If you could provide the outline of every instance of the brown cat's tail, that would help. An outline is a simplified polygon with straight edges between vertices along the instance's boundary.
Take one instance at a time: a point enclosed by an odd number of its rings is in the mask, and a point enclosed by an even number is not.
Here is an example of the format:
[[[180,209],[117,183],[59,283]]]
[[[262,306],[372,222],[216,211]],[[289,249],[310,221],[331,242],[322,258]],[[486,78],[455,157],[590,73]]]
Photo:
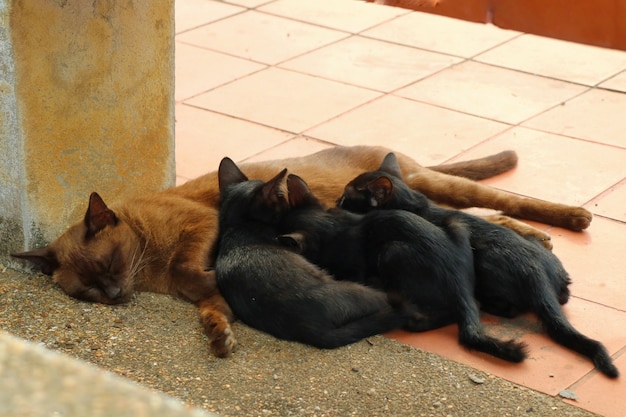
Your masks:
[[[518,158],[516,153],[510,149],[496,154],[481,158],[428,167],[430,169],[442,173],[467,178],[473,180],[480,180],[491,177],[509,171],[517,166]]]

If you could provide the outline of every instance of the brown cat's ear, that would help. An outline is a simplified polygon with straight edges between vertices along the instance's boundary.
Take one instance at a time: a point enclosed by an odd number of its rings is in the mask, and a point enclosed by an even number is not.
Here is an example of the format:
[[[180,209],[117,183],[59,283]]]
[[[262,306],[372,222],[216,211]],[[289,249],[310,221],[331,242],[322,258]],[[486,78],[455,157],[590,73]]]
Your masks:
[[[392,175],[402,179],[402,172],[395,154],[391,152],[386,155],[378,170]]]
[[[368,183],[368,189],[371,194],[371,199],[370,204],[374,207],[378,207],[383,205],[388,202],[392,194],[393,188],[393,183],[389,177],[382,176]]]
[[[220,192],[222,192],[229,186],[238,183],[243,182],[249,180],[237,166],[232,159],[225,156],[220,163],[218,170],[218,179]]]
[[[262,195],[265,202],[272,204],[279,204],[286,201],[285,196],[283,181],[287,173],[287,169],[285,168],[278,174],[273,178],[264,184],[262,190]]]
[[[47,275],[52,275],[55,269],[59,268],[59,264],[55,254],[48,246],[45,246],[37,249],[25,252],[10,254],[13,257],[26,260],[37,266],[41,271],[43,273]]]
[[[288,191],[289,203],[292,208],[299,207],[306,204],[317,203],[318,201],[312,193],[310,189],[304,180],[300,177],[291,173],[287,178],[287,187]]]
[[[114,212],[108,208],[101,197],[94,191],[90,196],[88,209],[84,221],[87,228],[87,236],[88,238],[94,235],[105,227],[109,225],[113,226],[117,224],[118,220]]]

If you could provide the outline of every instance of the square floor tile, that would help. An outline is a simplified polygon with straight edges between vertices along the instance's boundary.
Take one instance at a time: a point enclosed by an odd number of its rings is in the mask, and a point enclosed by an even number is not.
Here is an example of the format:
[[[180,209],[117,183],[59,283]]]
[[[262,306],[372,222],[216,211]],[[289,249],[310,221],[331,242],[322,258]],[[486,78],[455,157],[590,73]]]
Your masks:
[[[359,86],[387,92],[407,85],[451,65],[461,59],[445,55],[361,37],[351,37],[281,64],[282,68],[287,68]]]
[[[317,0],[313,1],[291,0],[278,0],[259,8],[258,10],[318,25],[346,31],[352,33],[356,33],[399,15],[409,13],[409,10],[378,5],[362,1],[348,0]]]
[[[175,81],[176,85],[175,96],[176,101],[180,101],[211,89],[266,67],[264,65],[187,44],[176,42],[175,59]]]
[[[234,55],[243,58],[267,64],[274,64],[310,51],[350,35],[346,33],[250,10],[244,13],[189,31],[177,36],[178,40],[191,44]]]
[[[573,280],[571,287],[572,295],[617,309],[626,311],[626,269],[623,262],[617,261],[623,258],[626,245],[626,224],[596,216],[593,220],[590,227],[584,232],[573,232],[558,228],[549,231],[554,245],[553,251],[560,259]]]
[[[243,162],[255,162],[280,159],[309,155],[327,148],[334,146],[317,140],[299,136],[265,150],[251,157],[244,160]]]
[[[626,223],[626,179],[611,187],[588,204],[587,203],[586,208],[596,214],[604,216],[613,219],[621,221]]]
[[[178,176],[189,179],[194,178],[217,169],[222,158],[228,156],[237,162],[254,155],[289,139],[293,136],[284,132],[262,126],[246,121],[233,118],[182,104],[177,104],[176,109],[176,172]]]
[[[519,35],[518,32],[501,29],[491,25],[470,22],[426,13],[414,12],[390,21],[364,32],[362,35],[428,50],[440,52],[468,58],[494,47]]]
[[[430,77],[396,92],[397,95],[504,122],[515,124],[519,123],[585,91],[586,87],[511,70],[469,61],[448,68]]]
[[[596,372],[593,363],[587,358],[557,344],[546,335],[536,317],[530,313],[515,319],[507,320],[485,315],[482,320],[488,333],[502,339],[516,338],[528,344],[529,356],[524,362],[517,364],[507,362],[482,353],[467,350],[458,344],[458,327],[454,325],[422,333],[410,333],[403,331],[390,332],[386,335],[399,341],[427,351],[436,353],[445,357],[538,391],[553,395],[567,388],[590,372]],[[626,344],[626,334],[623,330],[623,322],[626,318],[626,313],[573,297],[564,308],[565,313],[574,327],[586,336],[598,340],[606,346],[610,353],[615,353]]]
[[[626,92],[626,71],[624,71],[618,74],[606,81],[598,85],[603,88],[624,92]]]
[[[507,125],[479,118],[394,96],[386,96],[306,132],[310,136],[341,145],[382,145],[412,156],[422,165],[431,165],[440,163],[507,128]]]
[[[626,94],[598,89],[594,89],[532,119],[524,123],[525,126],[531,127],[551,132],[626,148],[626,117],[615,117],[620,114],[626,114]]]
[[[626,149],[617,149],[610,146],[582,141],[533,130],[517,127],[481,144],[457,159],[466,159],[510,149],[517,152],[519,159],[517,168],[496,177],[484,180],[483,183],[519,194],[561,203],[580,206],[586,203],[620,180],[624,177],[624,161],[626,161]]]
[[[292,132],[297,133],[335,117],[378,96],[377,92],[276,68],[269,68],[191,99],[189,103],[205,108]]]
[[[626,68],[626,52],[622,51],[612,50],[526,34],[514,39],[475,58],[478,61],[572,82],[594,86]]]
[[[203,25],[244,11],[245,9],[237,6],[216,1],[198,0],[177,0],[175,3],[175,30],[177,34]]]
[[[273,1],[274,0],[223,0],[224,2],[229,3],[240,5],[249,8],[254,8]]]

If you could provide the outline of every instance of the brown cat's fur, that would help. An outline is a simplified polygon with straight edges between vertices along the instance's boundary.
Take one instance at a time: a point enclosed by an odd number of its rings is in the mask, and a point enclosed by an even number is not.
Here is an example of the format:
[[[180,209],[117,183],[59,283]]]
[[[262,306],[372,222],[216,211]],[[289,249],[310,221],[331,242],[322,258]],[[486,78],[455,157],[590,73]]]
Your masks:
[[[211,256],[217,233],[217,210],[219,199],[217,172],[212,172],[182,185],[147,196],[122,201],[108,207],[96,192],[92,194],[84,220],[73,225],[61,236],[45,247],[12,255],[33,262],[54,279],[68,295],[89,301],[111,304],[128,302],[136,291],[147,291],[180,296],[198,305],[201,321],[211,341],[211,349],[216,356],[225,357],[230,354],[236,343],[230,328],[233,314],[217,289]],[[576,230],[586,229],[591,221],[591,214],[586,209],[520,197],[472,181],[495,175],[513,168],[517,161],[515,153],[509,151],[481,159],[427,168],[421,166],[407,156],[396,153],[407,183],[436,202],[458,208],[482,207],[500,210],[510,215]],[[284,167],[306,179],[313,193],[330,206],[341,193],[345,184],[360,173],[376,169],[389,150],[381,147],[356,146],[330,148],[308,156],[240,165],[251,178],[267,181]],[[530,234],[541,237],[549,247],[549,235],[506,216],[491,216],[493,221],[505,224],[522,234]]]

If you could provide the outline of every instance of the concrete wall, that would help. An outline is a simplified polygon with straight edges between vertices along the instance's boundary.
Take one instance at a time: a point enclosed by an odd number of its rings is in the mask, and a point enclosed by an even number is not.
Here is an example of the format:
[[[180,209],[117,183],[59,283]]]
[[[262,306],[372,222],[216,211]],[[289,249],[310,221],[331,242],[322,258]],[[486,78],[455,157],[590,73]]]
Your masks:
[[[98,191],[107,202],[164,188],[175,184],[174,149],[174,11],[173,0],[0,0],[0,190],[0,262],[5,261],[8,252],[38,247],[54,239],[69,225],[83,216],[90,192]]]

